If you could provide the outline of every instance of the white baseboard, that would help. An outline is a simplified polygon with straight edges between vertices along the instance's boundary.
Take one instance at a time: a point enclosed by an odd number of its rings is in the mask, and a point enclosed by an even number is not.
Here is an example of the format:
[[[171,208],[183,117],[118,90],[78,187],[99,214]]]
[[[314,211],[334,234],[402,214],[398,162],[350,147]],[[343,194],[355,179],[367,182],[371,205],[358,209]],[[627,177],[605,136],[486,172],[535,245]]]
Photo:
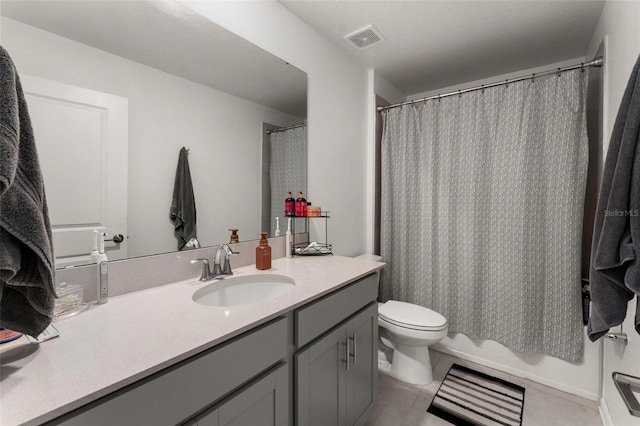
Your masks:
[[[600,398],[598,406],[598,410],[600,414],[600,416],[604,426],[615,426],[607,403],[605,399],[604,398]]]

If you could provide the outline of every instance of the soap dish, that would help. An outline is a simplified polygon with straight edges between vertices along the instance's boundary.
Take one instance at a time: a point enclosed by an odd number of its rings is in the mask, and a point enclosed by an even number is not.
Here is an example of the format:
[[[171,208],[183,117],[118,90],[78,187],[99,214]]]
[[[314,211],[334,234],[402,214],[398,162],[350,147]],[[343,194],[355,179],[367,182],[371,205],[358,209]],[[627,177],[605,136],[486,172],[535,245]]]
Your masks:
[[[83,302],[83,287],[78,285],[68,285],[65,283],[61,283],[56,290],[58,297],[55,303],[54,314],[54,320],[57,320],[71,316],[88,309],[89,305]]]

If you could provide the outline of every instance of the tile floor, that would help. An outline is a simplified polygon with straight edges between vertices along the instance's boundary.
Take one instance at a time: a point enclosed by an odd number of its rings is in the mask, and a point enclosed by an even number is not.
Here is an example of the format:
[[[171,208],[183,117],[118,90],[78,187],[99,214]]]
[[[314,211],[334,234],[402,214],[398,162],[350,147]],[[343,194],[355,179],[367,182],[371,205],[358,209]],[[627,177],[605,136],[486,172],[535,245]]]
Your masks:
[[[431,351],[431,358],[434,371],[434,380],[431,384],[424,386],[411,385],[398,381],[383,373],[379,373],[378,407],[366,425],[371,426],[449,426],[451,425],[426,411],[452,363],[466,366],[496,377],[504,379],[525,387],[525,400],[523,426],[602,426],[596,403],[549,387],[538,383],[460,359],[435,351]]]

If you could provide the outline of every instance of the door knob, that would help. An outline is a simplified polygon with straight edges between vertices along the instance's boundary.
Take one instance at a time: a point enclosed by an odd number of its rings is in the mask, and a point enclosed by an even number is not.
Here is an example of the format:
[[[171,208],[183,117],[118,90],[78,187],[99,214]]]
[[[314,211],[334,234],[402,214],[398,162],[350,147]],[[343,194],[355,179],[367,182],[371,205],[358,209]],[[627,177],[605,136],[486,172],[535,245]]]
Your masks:
[[[105,242],[113,242],[117,244],[118,244],[124,241],[124,236],[121,234],[116,234],[110,239],[106,239]]]

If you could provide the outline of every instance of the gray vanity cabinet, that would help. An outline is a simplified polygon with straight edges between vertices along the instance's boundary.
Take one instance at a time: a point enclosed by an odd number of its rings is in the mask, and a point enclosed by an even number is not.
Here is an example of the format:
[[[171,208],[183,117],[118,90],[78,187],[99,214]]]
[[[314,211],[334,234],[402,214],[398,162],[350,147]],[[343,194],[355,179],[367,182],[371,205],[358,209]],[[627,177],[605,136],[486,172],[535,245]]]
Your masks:
[[[287,373],[281,373],[282,366],[287,369],[287,348],[289,344],[289,320],[283,316],[224,343],[187,359],[59,418],[49,424],[106,426],[117,425],[173,425],[193,422],[200,412],[215,404],[220,411],[222,424],[236,424],[232,421],[243,414],[239,412],[239,403],[254,400],[258,403],[261,399],[273,397],[281,402],[282,395],[287,395],[284,404],[288,405],[289,397]],[[254,408],[246,405],[247,415],[254,415],[262,406]],[[288,419],[275,424],[287,424]],[[262,376],[272,381],[261,380]],[[229,400],[226,395],[233,395]],[[288,412],[286,405],[283,411]]]
[[[297,337],[299,342],[307,342],[315,334],[314,339],[294,355],[296,420],[297,425],[363,425],[374,409],[377,395],[377,344],[378,336],[376,295],[378,278],[376,274],[359,281],[297,312]],[[322,324],[332,324],[333,328],[323,330]]]
[[[360,425],[364,424],[374,408],[377,391],[377,359],[373,356],[377,351],[377,304],[371,304],[351,319],[316,341],[305,349],[297,353],[295,357],[296,387],[296,425]]]
[[[342,426],[346,424],[346,342],[346,326],[341,326],[317,341],[309,347],[295,355],[296,393],[296,425],[320,426],[331,425]]]
[[[377,392],[377,313],[378,273],[373,273],[348,285],[216,346],[199,353],[51,421],[49,425],[136,425],[140,424],[197,426],[264,425],[335,425],[362,425],[373,411]]]
[[[347,425],[360,425],[364,424],[374,409],[377,398],[377,382],[378,372],[377,357],[378,335],[378,316],[377,303],[369,306],[347,323],[347,338],[352,338],[350,352],[350,367],[347,373]]]
[[[191,426],[220,426],[243,425],[254,425],[275,426],[288,424],[288,411],[289,407],[288,400],[288,369],[286,365],[282,365],[273,371],[242,390],[213,408],[198,416],[187,424]]]

